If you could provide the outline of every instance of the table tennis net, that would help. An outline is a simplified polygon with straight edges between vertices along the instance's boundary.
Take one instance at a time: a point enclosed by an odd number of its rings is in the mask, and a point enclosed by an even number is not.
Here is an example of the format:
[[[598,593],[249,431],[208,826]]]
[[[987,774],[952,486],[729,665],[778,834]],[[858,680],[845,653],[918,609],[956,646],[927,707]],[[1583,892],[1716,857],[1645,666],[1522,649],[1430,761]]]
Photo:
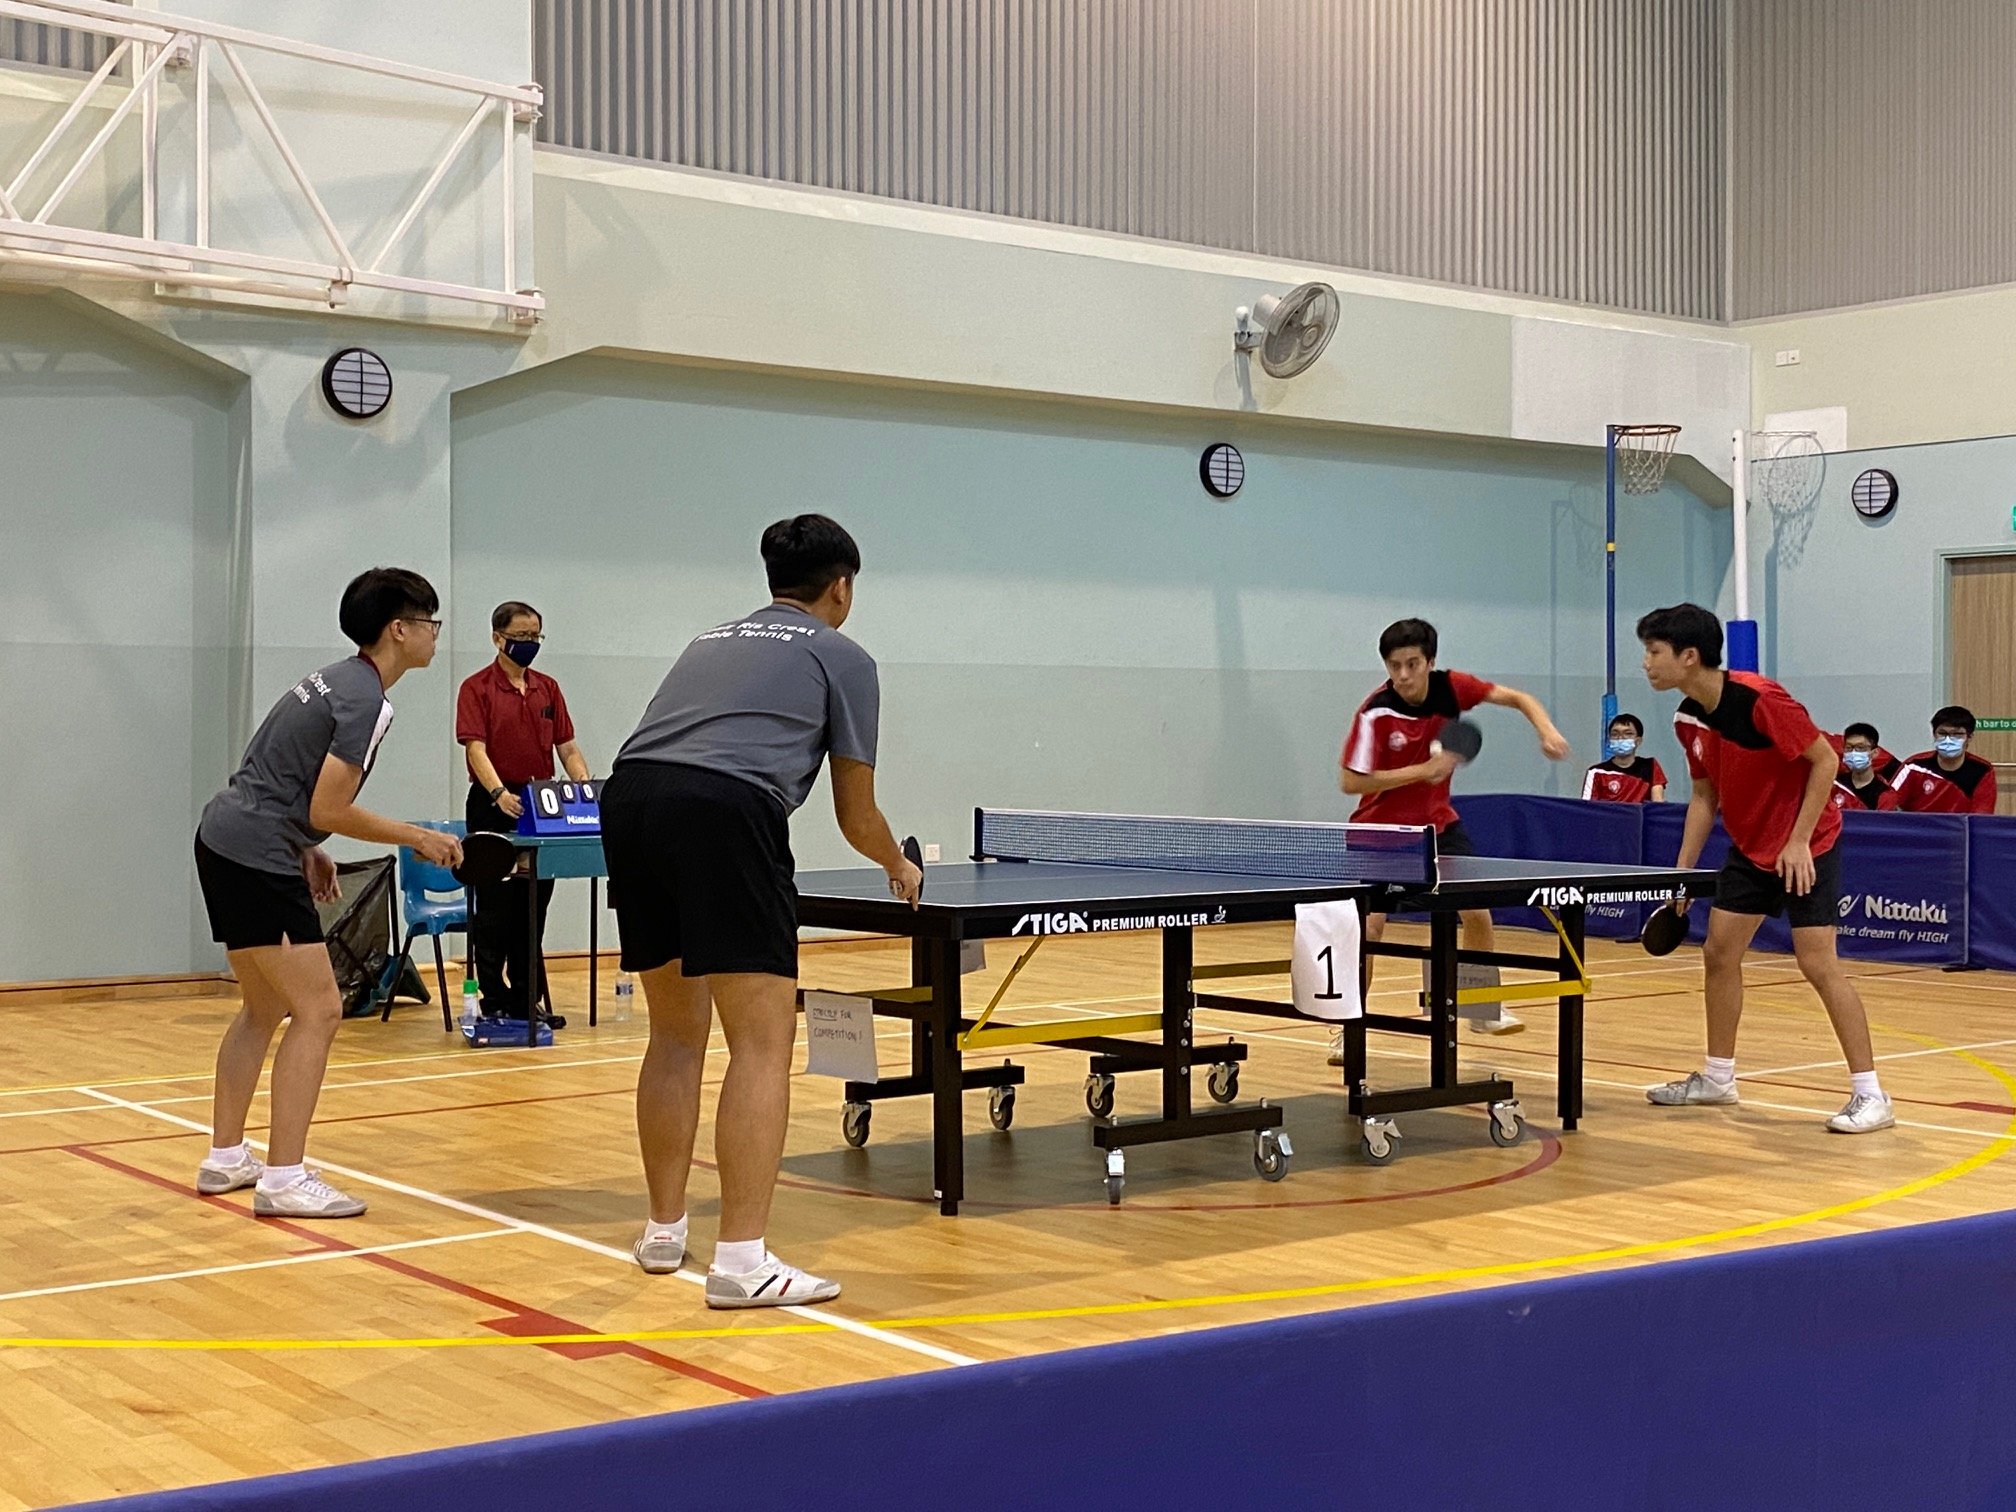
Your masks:
[[[1437,874],[1434,830],[1405,826],[979,809],[975,813],[976,858],[1108,865],[1138,868],[1417,885],[1433,884]]]

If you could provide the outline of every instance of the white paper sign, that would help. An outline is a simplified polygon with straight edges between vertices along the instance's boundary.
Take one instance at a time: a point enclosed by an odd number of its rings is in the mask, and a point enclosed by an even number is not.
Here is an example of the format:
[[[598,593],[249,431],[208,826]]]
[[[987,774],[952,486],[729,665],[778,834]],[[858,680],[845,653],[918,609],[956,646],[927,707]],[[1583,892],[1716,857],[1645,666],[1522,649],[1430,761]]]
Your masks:
[[[807,992],[804,1007],[809,1051],[808,1073],[860,1082],[876,1082],[878,1075],[873,1007],[869,998],[826,992]]]
[[[1329,1021],[1358,1018],[1363,1011],[1360,983],[1362,936],[1359,910],[1354,900],[1299,905],[1296,909],[1291,974],[1295,1010],[1306,1016]]]
[[[1465,962],[1458,965],[1458,992],[1498,987],[1502,985],[1501,971],[1497,965]],[[1499,1000],[1481,1000],[1458,1004],[1458,1016],[1479,1024],[1495,1022],[1503,1010]],[[1431,989],[1430,965],[1423,962],[1423,998],[1424,1004]]]
[[[960,971],[962,975],[973,974],[986,969],[986,941],[977,939],[962,941],[960,945]]]

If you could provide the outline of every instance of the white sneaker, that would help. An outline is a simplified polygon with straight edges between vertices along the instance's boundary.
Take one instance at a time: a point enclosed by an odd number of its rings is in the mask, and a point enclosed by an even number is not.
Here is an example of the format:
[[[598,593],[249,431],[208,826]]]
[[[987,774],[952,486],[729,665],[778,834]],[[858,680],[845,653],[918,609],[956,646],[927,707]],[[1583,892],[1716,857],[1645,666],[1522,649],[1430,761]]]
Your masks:
[[[839,1282],[816,1277],[784,1262],[766,1251],[764,1264],[751,1271],[739,1274],[710,1270],[706,1278],[705,1301],[709,1308],[728,1309],[786,1305],[807,1305],[832,1300],[842,1292]]]
[[[1657,1106],[1738,1105],[1739,1097],[1733,1080],[1725,1086],[1710,1079],[1701,1072],[1694,1072],[1683,1078],[1646,1089],[1647,1102]]]
[[[264,1171],[263,1163],[248,1152],[242,1154],[237,1162],[229,1166],[213,1165],[207,1156],[199,1166],[196,1182],[196,1190],[203,1195],[220,1195],[255,1185]]]
[[[1893,1127],[1896,1121],[1892,1101],[1887,1095],[1854,1094],[1843,1109],[1828,1120],[1826,1126],[1831,1132],[1850,1134],[1872,1132]]]
[[[262,1216],[331,1219],[359,1216],[366,1211],[366,1203],[344,1193],[322,1181],[318,1172],[310,1171],[277,1193],[258,1188],[254,1193],[253,1210],[255,1215]]]
[[[1524,1022],[1508,1011],[1501,1009],[1497,1017],[1491,1020],[1473,1021],[1476,1032],[1487,1034],[1500,1035],[1521,1032],[1525,1027]]]
[[[1326,1064],[1333,1067],[1342,1067],[1345,1062],[1343,1047],[1343,1031],[1341,1027],[1331,1029],[1329,1036],[1329,1049]]]
[[[684,1261],[686,1249],[682,1242],[667,1236],[654,1237],[648,1229],[633,1245],[633,1254],[641,1269],[650,1274],[669,1274],[678,1271]]]

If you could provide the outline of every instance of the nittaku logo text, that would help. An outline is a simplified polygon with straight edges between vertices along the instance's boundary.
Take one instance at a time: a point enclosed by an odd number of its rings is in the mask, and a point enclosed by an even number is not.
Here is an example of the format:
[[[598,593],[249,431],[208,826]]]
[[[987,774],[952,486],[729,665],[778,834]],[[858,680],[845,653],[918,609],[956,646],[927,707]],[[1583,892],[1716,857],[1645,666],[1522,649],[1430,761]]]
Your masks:
[[[1946,905],[1922,899],[1912,902],[1874,895],[1851,895],[1844,897],[1839,907],[1842,919],[1851,917],[1857,902],[1861,902],[1863,918],[1895,922],[1926,923],[1944,925],[1951,923]]]

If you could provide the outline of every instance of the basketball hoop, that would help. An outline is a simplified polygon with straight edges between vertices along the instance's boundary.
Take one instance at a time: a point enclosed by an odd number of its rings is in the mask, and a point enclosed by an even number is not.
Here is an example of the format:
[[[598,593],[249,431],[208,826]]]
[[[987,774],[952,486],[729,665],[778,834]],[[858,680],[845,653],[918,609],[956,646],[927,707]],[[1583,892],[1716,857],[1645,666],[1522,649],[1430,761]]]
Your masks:
[[[1628,424],[1609,426],[1614,446],[1619,480],[1624,494],[1637,496],[1655,493],[1660,490],[1681,427],[1673,424]]]

